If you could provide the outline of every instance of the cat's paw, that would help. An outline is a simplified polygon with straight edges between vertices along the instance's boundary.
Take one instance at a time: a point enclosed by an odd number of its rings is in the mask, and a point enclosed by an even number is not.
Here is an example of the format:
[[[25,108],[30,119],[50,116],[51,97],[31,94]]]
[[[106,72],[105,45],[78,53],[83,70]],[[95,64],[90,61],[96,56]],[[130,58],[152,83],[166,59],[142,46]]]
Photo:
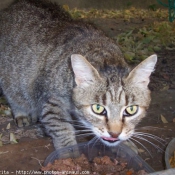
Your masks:
[[[30,117],[23,116],[19,116],[15,118],[15,123],[16,121],[17,126],[21,128],[22,127],[29,126],[31,124],[31,120]]]

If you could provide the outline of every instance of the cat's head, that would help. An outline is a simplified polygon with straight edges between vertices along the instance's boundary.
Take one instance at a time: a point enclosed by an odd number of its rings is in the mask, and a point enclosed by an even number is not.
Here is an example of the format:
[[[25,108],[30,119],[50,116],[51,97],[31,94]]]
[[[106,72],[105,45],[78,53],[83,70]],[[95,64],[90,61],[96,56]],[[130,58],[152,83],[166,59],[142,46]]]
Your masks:
[[[150,80],[149,78],[154,69],[157,59],[157,55],[152,55],[142,62],[129,73],[124,77],[119,76],[116,71],[116,77],[111,79],[111,75],[105,76],[101,74],[81,55],[75,54],[71,56],[72,67],[75,75],[75,81],[77,86],[74,88],[73,95],[73,100],[78,110],[82,115],[82,120],[85,125],[92,130],[92,132],[106,144],[111,146],[116,145],[122,141],[129,139],[133,135],[135,127],[141,120],[145,115],[147,110],[150,103],[150,92],[148,86]]]

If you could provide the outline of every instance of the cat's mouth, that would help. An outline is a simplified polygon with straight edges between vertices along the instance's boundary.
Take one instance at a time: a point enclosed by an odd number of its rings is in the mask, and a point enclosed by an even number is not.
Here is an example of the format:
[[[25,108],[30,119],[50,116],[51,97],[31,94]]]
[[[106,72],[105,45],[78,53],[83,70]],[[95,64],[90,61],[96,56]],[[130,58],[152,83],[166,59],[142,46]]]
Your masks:
[[[119,139],[118,138],[108,137],[103,137],[105,136],[101,137],[102,139],[111,143],[113,143],[119,141]]]

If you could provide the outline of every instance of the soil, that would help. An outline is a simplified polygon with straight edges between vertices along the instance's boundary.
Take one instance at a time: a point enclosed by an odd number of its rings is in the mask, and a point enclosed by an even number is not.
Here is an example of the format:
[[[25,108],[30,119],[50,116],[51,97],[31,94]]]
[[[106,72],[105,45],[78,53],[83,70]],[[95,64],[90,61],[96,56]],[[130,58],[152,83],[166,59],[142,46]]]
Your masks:
[[[165,149],[170,140],[175,136],[175,76],[174,72],[175,62],[175,50],[170,51],[163,49],[157,53],[158,57],[158,61],[155,72],[151,76],[150,88],[152,92],[152,101],[146,118],[139,124],[137,128],[140,132],[144,132],[148,133],[153,134],[158,137],[154,137],[157,141],[153,139],[151,135],[147,135],[146,139],[152,143],[149,143],[144,140],[137,140],[142,144],[136,144],[138,148],[139,154],[143,159],[157,171],[165,169],[164,159]],[[3,144],[0,148],[0,162],[1,166],[0,173],[1,174],[1,169],[4,171],[9,171],[11,175],[15,170],[39,170],[45,158],[54,150],[52,143],[50,139],[46,137],[42,138],[41,136],[37,135],[38,132],[37,125],[20,129],[16,127],[10,113],[10,110],[6,107],[6,103],[1,101],[1,108],[5,108],[6,114],[1,113],[0,122],[0,133],[3,135],[0,135],[1,140],[0,145]],[[91,22],[95,24],[99,28],[103,30],[109,37],[113,37],[122,32],[127,31],[129,29],[142,27],[151,23],[157,19],[148,19],[144,20],[138,19],[132,19],[131,21],[127,22],[121,19],[92,19]],[[9,139],[10,133],[13,133],[16,139],[13,138]],[[159,136],[162,140],[158,139]],[[167,121],[161,119],[163,118]],[[7,125],[10,123],[12,125]]]

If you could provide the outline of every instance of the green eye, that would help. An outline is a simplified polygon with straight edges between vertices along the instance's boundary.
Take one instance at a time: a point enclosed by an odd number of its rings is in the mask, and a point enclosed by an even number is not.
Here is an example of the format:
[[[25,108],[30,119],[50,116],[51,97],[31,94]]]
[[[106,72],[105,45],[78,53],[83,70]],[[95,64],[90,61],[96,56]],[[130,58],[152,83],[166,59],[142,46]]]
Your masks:
[[[134,105],[132,106],[130,106],[125,109],[124,114],[126,116],[131,116],[137,113],[138,109],[138,106]]]
[[[102,106],[98,104],[95,104],[90,107],[92,107],[92,111],[96,114],[100,115],[104,115],[106,111],[106,109]]]

